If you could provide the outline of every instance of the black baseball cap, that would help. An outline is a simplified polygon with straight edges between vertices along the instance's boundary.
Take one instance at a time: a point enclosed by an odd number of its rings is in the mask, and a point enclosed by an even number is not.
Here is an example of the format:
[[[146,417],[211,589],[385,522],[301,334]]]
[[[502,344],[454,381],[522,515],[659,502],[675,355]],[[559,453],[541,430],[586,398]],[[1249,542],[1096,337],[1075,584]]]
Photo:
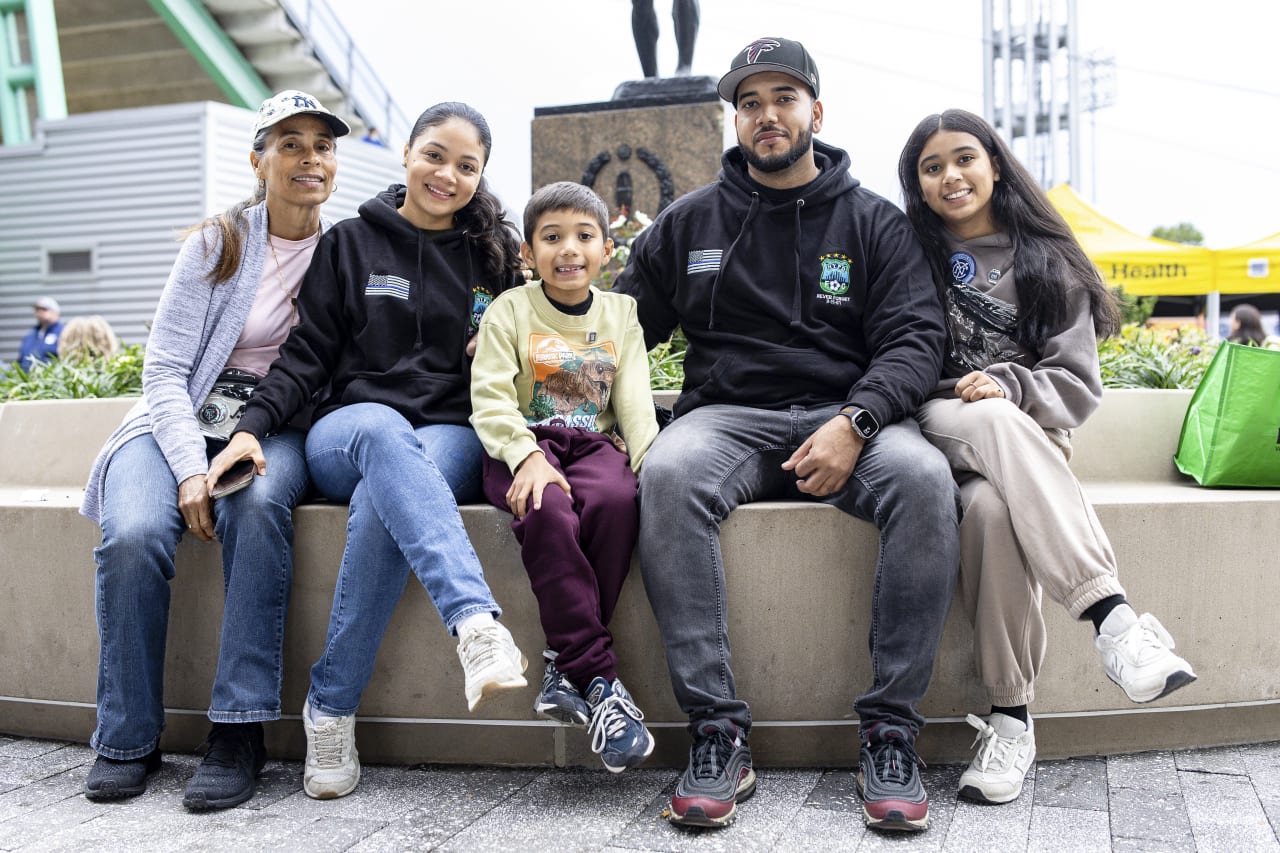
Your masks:
[[[721,78],[717,86],[718,93],[722,99],[736,105],[736,93],[741,82],[747,77],[761,72],[774,71],[789,75],[805,83],[817,99],[819,91],[819,78],[816,63],[800,42],[781,38],[759,38],[750,43],[733,58],[730,71]]]

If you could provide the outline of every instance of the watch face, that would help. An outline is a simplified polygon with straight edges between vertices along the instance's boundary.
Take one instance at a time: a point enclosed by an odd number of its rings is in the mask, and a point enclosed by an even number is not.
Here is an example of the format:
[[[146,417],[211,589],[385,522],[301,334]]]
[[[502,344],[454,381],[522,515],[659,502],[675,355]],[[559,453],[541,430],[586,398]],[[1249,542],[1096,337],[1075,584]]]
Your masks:
[[[875,435],[878,430],[878,425],[873,416],[868,412],[864,410],[860,410],[853,415],[852,422],[853,426],[857,432],[865,438],[870,438]]]

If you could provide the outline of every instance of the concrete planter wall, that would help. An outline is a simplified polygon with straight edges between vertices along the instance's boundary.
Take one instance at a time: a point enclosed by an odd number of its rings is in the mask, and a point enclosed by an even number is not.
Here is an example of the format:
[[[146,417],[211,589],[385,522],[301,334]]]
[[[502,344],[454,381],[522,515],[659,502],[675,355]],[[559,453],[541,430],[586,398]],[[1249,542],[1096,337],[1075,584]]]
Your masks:
[[[1196,684],[1150,706],[1134,706],[1102,674],[1089,630],[1046,601],[1052,641],[1034,704],[1042,757],[1280,739],[1280,672],[1276,668],[1275,603],[1280,600],[1280,575],[1271,569],[1280,550],[1280,491],[1202,489],[1176,474],[1170,459],[1190,392],[1108,391],[1101,410],[1076,436],[1073,464],[1115,545],[1124,586],[1137,607],[1157,613],[1201,676]],[[729,578],[731,632],[740,694],[753,703],[755,760],[762,765],[853,765],[857,754],[852,698],[870,682],[866,637],[877,535],[873,527],[820,504],[765,502],[738,509],[725,523],[722,537]],[[89,462],[132,401],[9,403],[0,411],[0,732],[86,741],[92,729],[98,641],[93,616],[93,555],[101,533],[76,511]],[[509,764],[595,764],[584,739],[536,719],[531,710],[535,687],[497,701],[478,718],[467,715],[454,645],[420,586],[412,582],[393,620],[361,708],[360,750],[369,762],[487,762]],[[202,740],[221,615],[220,548],[189,539],[181,544],[171,612],[166,691],[168,749],[191,750]],[[286,636],[285,709],[294,717],[268,727],[273,753],[298,757],[306,749],[296,716],[305,696],[309,667],[321,651],[345,528],[345,507],[314,503],[296,511],[297,552],[293,598]],[[659,736],[657,762],[681,766],[688,748],[683,716],[671,697],[660,640],[635,569],[613,623],[622,674]],[[971,631],[958,607],[953,609],[923,711],[931,720],[919,744],[927,761],[966,758],[971,733],[963,714],[987,709],[973,672]],[[544,644],[534,602],[505,513],[486,506],[466,506],[462,514],[505,618],[522,649],[535,661]]]

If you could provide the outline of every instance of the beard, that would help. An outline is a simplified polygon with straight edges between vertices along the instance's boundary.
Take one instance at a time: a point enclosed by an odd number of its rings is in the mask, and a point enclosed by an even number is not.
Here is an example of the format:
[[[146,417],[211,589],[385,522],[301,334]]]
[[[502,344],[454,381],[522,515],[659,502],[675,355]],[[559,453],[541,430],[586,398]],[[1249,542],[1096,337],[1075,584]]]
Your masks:
[[[802,131],[799,136],[788,149],[782,152],[764,156],[757,155],[753,148],[740,142],[739,147],[749,165],[758,171],[764,173],[770,173],[782,171],[793,165],[811,149],[813,138],[813,127],[812,123]]]

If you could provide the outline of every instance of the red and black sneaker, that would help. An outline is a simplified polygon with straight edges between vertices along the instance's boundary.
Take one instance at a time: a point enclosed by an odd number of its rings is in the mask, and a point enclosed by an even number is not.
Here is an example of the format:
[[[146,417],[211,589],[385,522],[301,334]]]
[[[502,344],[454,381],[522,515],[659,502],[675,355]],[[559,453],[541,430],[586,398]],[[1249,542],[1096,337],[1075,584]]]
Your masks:
[[[864,818],[866,825],[874,829],[904,831],[922,831],[928,828],[928,800],[917,768],[925,766],[914,750],[914,734],[908,727],[877,722],[862,733],[858,787],[864,803]]]
[[[724,718],[697,722],[694,731],[694,742],[691,748],[689,765],[678,784],[671,801],[670,821],[676,824],[705,827],[722,827],[730,823],[735,816],[737,802],[744,801],[754,793],[756,779],[752,766],[751,754],[746,738],[734,723]]]

